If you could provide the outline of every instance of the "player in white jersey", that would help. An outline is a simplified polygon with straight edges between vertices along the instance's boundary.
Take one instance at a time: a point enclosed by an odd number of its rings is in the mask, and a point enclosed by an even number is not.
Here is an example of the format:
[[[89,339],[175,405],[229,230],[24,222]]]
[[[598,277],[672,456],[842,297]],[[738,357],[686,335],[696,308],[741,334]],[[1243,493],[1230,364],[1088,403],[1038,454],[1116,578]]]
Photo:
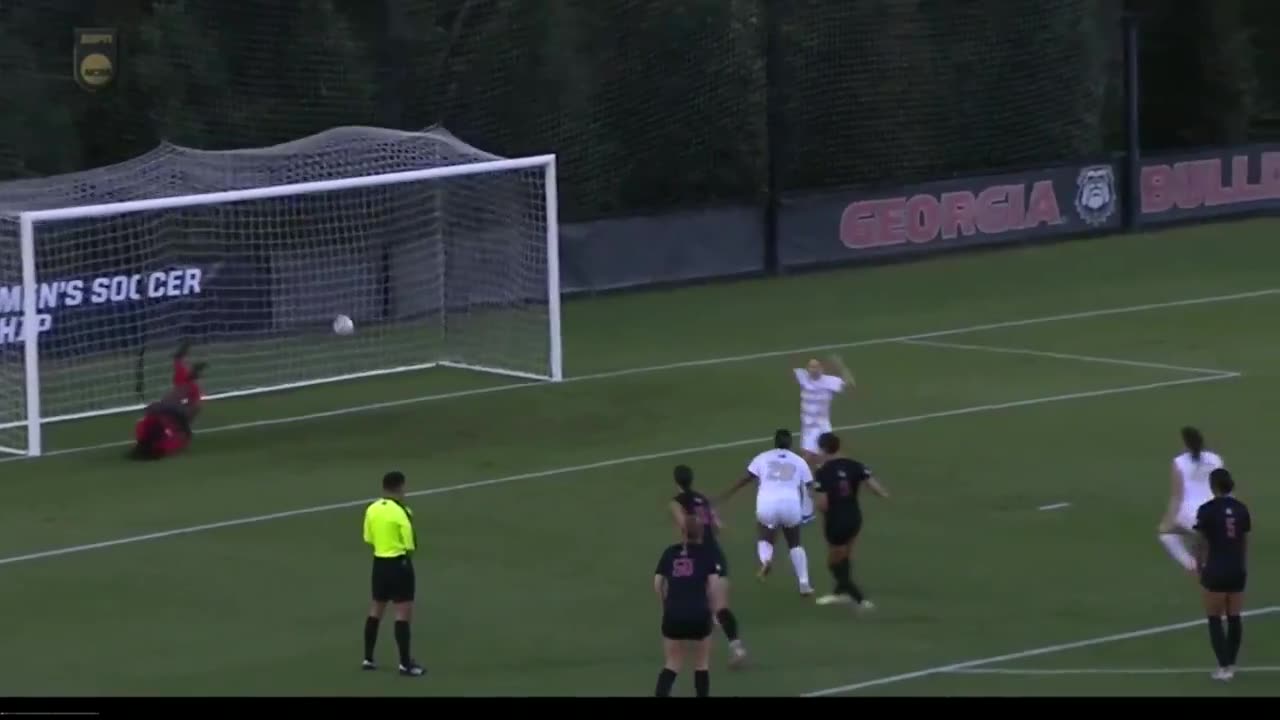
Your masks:
[[[846,386],[851,388],[855,386],[853,375],[838,356],[832,356],[831,362],[840,375],[827,374],[822,363],[816,359],[809,360],[805,368],[796,368],[792,371],[800,387],[801,411],[801,453],[812,466],[817,466],[820,457],[819,438],[825,433],[832,432],[831,406],[834,396],[843,392]],[[813,503],[810,493],[806,490],[803,496],[803,513],[805,523],[814,519]]]
[[[797,577],[800,593],[807,596],[813,593],[809,580],[807,556],[800,542],[800,527],[803,521],[802,498],[806,496],[806,488],[813,480],[809,462],[791,450],[792,436],[788,430],[782,429],[775,432],[773,449],[757,454],[750,463],[745,474],[723,497],[721,501],[726,501],[741,488],[753,482],[758,483],[756,512],[759,534],[757,546],[760,565],[758,576],[762,580],[770,573],[777,530],[781,529],[789,549],[789,556]]]
[[[1188,571],[1196,572],[1196,562],[1190,550],[1189,543],[1196,533],[1194,528],[1199,507],[1214,497],[1208,480],[1212,471],[1225,466],[1222,458],[1217,454],[1206,450],[1202,434],[1194,427],[1184,427],[1180,432],[1185,451],[1174,458],[1172,465],[1170,495],[1166,511],[1158,528],[1159,540],[1173,558]]]

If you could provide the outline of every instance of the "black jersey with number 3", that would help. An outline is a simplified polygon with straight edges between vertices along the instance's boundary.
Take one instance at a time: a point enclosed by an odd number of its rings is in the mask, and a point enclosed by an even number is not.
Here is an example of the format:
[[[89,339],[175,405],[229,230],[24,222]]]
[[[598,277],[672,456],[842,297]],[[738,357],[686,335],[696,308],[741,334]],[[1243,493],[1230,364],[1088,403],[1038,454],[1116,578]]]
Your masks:
[[[858,493],[860,485],[871,477],[871,470],[861,463],[847,458],[836,458],[825,463],[818,471],[816,481],[817,489],[827,496],[827,517],[852,517],[860,515]]]
[[[682,543],[669,546],[659,560],[655,573],[667,579],[667,592],[663,604],[665,613],[673,617],[694,618],[710,613],[710,603],[707,592],[709,578],[720,573],[718,553],[703,543]]]
[[[1246,539],[1251,530],[1251,516],[1246,505],[1232,496],[1219,496],[1201,505],[1197,512],[1196,530],[1204,537],[1207,545],[1207,555],[1204,565],[1204,573],[1214,576],[1246,574]]]

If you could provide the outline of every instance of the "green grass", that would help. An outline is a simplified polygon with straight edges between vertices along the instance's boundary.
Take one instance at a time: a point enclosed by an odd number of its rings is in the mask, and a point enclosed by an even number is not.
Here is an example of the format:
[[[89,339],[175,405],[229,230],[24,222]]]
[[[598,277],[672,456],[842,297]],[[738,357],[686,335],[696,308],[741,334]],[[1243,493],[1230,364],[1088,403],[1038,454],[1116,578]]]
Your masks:
[[[648,694],[661,660],[651,568],[673,534],[666,511],[672,463],[690,462],[709,493],[728,485],[776,426],[795,424],[798,400],[788,369],[809,354],[796,353],[458,395],[513,381],[457,371],[426,372],[210,404],[192,452],[175,461],[143,466],[124,462],[117,447],[0,464],[0,559],[369,497],[385,468],[402,468],[416,490],[443,489],[413,500],[421,542],[416,650],[432,673],[422,682],[357,670],[369,561],[360,539],[360,505],[0,564],[0,613],[7,618],[1,695],[133,694],[474,695]],[[736,608],[754,663],[747,671],[714,674],[714,693],[724,695],[800,694],[992,656],[1196,619],[1197,591],[1154,541],[1179,425],[1197,423],[1229,461],[1258,520],[1249,604],[1280,605],[1280,584],[1264,569],[1280,548],[1265,519],[1280,506],[1280,491],[1270,482],[1280,348],[1275,331],[1280,294],[1249,298],[1039,323],[938,337],[938,341],[1201,367],[1243,373],[1240,377],[1161,385],[1211,376],[1187,371],[889,342],[854,345],[843,351],[862,386],[835,409],[852,452],[875,468],[895,494],[890,502],[868,501],[856,572],[882,609],[866,619],[801,601],[785,564],[764,586],[753,581],[752,499],[741,496],[725,512]],[[576,301],[565,304],[565,350],[569,376],[897,336],[1059,314],[1280,287],[1274,222],[1252,222],[936,260],[931,262]],[[1274,677],[1244,675],[1226,689],[1199,675],[968,675],[933,673],[865,689],[880,694],[1222,694],[1266,692]],[[1176,668],[1210,666],[1205,632],[1197,627],[994,665],[998,668]],[[126,438],[131,418],[115,417],[47,427],[51,448],[67,450]],[[1280,665],[1280,614],[1247,621],[1245,665]],[[212,432],[219,428],[396,401],[402,404],[361,413]],[[820,537],[811,530],[806,540],[816,585],[827,587]],[[379,656],[390,665],[394,646],[385,627]]]

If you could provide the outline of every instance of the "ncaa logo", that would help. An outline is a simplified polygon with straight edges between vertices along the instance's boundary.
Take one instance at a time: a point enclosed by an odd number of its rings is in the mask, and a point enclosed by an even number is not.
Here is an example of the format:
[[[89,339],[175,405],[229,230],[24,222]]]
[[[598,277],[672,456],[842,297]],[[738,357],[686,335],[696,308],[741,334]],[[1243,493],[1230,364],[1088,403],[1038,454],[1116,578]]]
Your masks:
[[[1113,169],[1110,165],[1083,167],[1077,178],[1077,191],[1074,205],[1078,215],[1087,224],[1095,227],[1105,223],[1115,211],[1115,181]]]

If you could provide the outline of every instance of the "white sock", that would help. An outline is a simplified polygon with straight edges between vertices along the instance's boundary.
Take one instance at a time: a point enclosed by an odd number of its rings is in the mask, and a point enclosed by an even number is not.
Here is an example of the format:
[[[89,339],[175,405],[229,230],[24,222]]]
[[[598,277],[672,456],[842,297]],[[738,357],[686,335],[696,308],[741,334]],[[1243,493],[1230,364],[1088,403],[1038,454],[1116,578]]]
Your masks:
[[[809,577],[807,561],[807,555],[803,547],[798,546],[790,550],[790,558],[797,578],[801,587],[809,587]]]
[[[1195,561],[1191,554],[1187,548],[1182,536],[1174,533],[1160,534],[1159,539],[1173,559],[1190,571],[1195,569]]]
[[[774,548],[772,543],[760,539],[757,546],[759,560],[762,565],[768,565],[772,560]]]

